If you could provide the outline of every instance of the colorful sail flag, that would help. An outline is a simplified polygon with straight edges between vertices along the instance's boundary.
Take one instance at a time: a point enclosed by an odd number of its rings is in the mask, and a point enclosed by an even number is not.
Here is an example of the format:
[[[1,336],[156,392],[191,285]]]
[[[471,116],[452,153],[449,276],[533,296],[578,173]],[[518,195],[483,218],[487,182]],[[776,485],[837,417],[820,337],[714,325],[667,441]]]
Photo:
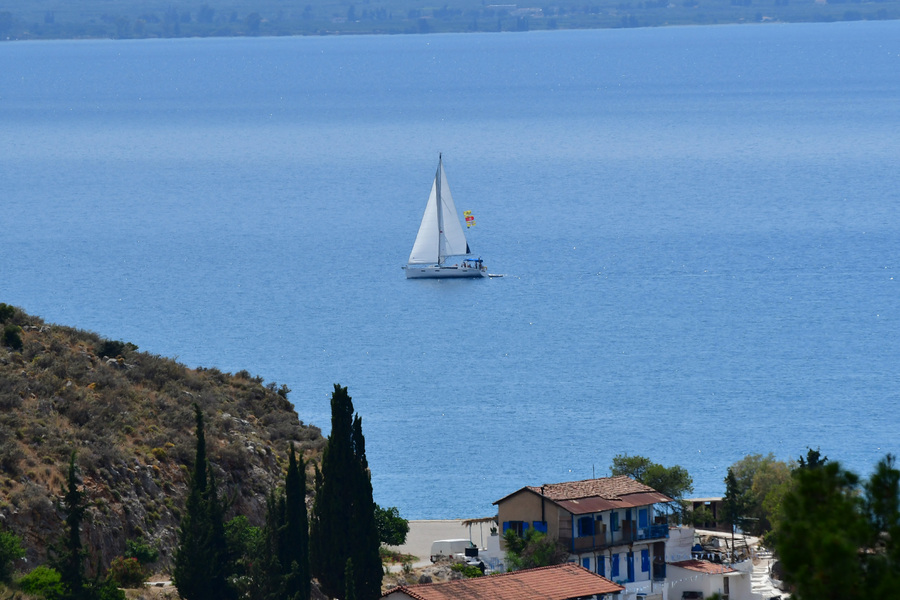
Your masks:
[[[467,210],[468,211],[464,211],[464,216],[466,223],[467,228],[469,228],[475,225],[475,220],[473,214],[472,216],[472,212]]]

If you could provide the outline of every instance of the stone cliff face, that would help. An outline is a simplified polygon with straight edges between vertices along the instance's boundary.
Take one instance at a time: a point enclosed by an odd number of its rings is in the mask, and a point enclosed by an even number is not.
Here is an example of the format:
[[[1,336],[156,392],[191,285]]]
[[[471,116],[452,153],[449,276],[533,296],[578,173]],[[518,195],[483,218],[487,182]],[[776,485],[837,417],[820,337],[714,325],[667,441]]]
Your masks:
[[[93,563],[106,567],[112,559],[124,553],[126,540],[142,538],[161,550],[157,569],[164,571],[171,565],[195,450],[193,405],[199,405],[205,416],[208,452],[229,516],[243,514],[255,525],[263,524],[267,494],[281,484],[290,442],[308,459],[316,459],[324,443],[319,429],[302,423],[287,397],[289,391],[242,372],[232,375],[213,369],[190,369],[170,359],[139,352],[133,345],[105,340],[95,334],[61,326],[48,325],[17,310],[10,321],[20,327],[21,348],[0,347],[0,521],[24,539],[30,566],[45,562],[49,548],[64,532],[60,504],[69,456],[75,451],[88,506],[82,534]]]

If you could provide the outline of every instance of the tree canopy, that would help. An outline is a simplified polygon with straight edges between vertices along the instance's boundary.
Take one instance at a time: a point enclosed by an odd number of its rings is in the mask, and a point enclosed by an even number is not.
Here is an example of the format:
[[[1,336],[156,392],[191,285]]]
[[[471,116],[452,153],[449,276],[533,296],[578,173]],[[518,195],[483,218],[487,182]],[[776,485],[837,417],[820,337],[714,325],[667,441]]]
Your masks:
[[[678,465],[667,467],[652,461],[648,458],[640,455],[617,454],[613,459],[610,469],[613,476],[628,476],[668,496],[677,502],[668,505],[668,510],[675,514],[677,519],[682,520],[687,504],[683,501],[685,495],[693,491],[693,479],[685,468]]]
[[[784,496],[782,513],[776,521],[776,549],[785,571],[785,580],[793,586],[793,597],[799,600],[848,600],[895,597],[900,583],[900,475],[893,456],[887,455],[878,465],[868,481],[862,483],[859,476],[845,469],[837,462],[830,461],[811,450],[806,460],[801,459],[792,474],[793,486]]]
[[[692,478],[686,469],[678,465],[668,467],[652,462],[649,458],[637,455],[618,454],[613,459],[610,469],[614,476],[626,475],[676,500],[680,500],[687,494],[693,491],[693,482]]]
[[[729,469],[730,476],[733,476],[733,492],[735,499],[740,501],[740,517],[738,525],[743,532],[758,536],[764,535],[772,529],[772,523],[781,506],[781,500],[791,485],[791,466],[787,462],[777,460],[771,452],[767,455],[751,454],[733,464]]]
[[[391,546],[399,546],[404,544],[409,530],[409,524],[407,520],[402,518],[397,507],[390,507],[386,508],[376,505],[375,512],[376,525],[378,532],[380,543]]]

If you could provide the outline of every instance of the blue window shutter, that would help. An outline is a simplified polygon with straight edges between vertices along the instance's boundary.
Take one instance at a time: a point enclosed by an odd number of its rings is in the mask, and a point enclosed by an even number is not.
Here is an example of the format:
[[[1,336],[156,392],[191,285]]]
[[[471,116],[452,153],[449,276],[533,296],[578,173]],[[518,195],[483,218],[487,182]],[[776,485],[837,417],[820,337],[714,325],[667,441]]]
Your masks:
[[[547,523],[544,521],[534,521],[532,525],[535,530],[542,533],[547,533]]]
[[[648,510],[645,508],[639,510],[639,521],[638,526],[641,528],[645,528],[649,526],[648,519]]]
[[[504,535],[506,532],[510,527],[510,522],[508,521],[504,522],[503,523],[503,527],[502,527]]]
[[[619,554],[613,554],[611,557],[611,577],[615,578],[619,576]]]
[[[582,565],[585,569],[590,570],[590,557],[586,557],[582,558]]]
[[[644,548],[641,552],[641,568],[642,572],[649,572],[650,568],[649,550]]]
[[[628,552],[626,556],[627,578],[629,582],[635,582],[634,557],[634,552]]]
[[[578,536],[581,537],[590,536],[594,534],[593,521],[592,517],[588,516],[586,517],[580,517],[578,520]]]
[[[597,573],[601,576],[605,577],[605,559],[602,555],[597,558]]]

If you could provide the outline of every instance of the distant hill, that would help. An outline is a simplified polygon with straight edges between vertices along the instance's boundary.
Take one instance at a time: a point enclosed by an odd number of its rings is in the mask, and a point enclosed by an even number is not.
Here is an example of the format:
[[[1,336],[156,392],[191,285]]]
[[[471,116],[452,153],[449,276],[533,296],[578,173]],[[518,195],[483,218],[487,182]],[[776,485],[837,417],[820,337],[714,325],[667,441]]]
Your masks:
[[[133,39],[144,38],[429,33],[637,27],[773,22],[813,22],[900,19],[900,0],[863,1],[859,0],[561,0],[557,2],[495,3],[473,0],[447,0],[435,4],[413,0],[311,0],[292,4],[274,0],[87,0],[7,0],[0,5],[0,40],[87,38]]]
[[[83,531],[94,558],[104,565],[125,552],[125,540],[143,537],[161,550],[159,568],[165,570],[171,563],[196,445],[193,405],[198,404],[204,413],[209,456],[231,514],[245,514],[253,524],[263,525],[266,495],[282,482],[288,444],[293,442],[306,457],[316,459],[325,443],[318,428],[302,423],[287,398],[287,387],[268,384],[244,371],[232,375],[215,369],[190,369],[168,358],[137,351],[137,347],[66,326],[48,324],[19,310],[0,303],[0,328],[4,329],[0,350],[0,519],[26,542],[29,564],[44,562],[49,542],[55,542],[63,530],[58,501],[63,492],[65,466],[72,452],[76,451],[89,507]]]

